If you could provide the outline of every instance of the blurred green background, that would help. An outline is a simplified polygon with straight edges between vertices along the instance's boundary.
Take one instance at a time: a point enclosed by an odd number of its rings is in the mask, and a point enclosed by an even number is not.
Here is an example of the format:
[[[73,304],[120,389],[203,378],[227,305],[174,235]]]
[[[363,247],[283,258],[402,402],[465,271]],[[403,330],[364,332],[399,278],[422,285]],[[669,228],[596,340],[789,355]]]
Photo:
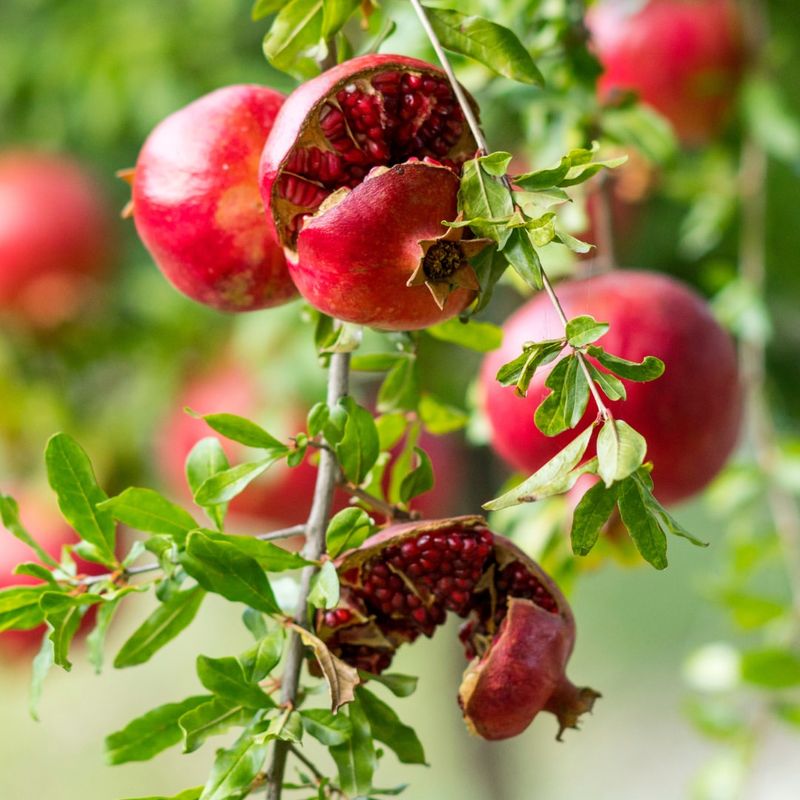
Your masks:
[[[694,732],[685,714],[684,663],[694,647],[736,634],[723,612],[706,601],[714,577],[725,571],[728,555],[722,527],[702,498],[677,512],[688,528],[713,543],[706,551],[671,542],[671,568],[664,573],[619,567],[613,560],[576,580],[572,601],[580,632],[569,675],[601,690],[604,696],[581,730],[557,744],[552,720],[543,720],[516,740],[492,745],[468,737],[455,701],[463,660],[453,629],[401,653],[396,670],[423,676],[416,696],[397,704],[402,718],[419,730],[431,767],[404,768],[387,754],[379,784],[411,783],[405,795],[414,800],[460,797],[468,800],[728,798],[738,765]],[[0,487],[42,487],[42,453],[46,438],[57,429],[73,433],[92,456],[109,494],[129,484],[164,486],[153,442],[181,401],[184,382],[232,355],[255,373],[275,404],[319,398],[321,375],[299,306],[232,319],[202,308],[176,293],[156,271],[129,222],[118,221],[115,269],[91,311],[53,331],[30,330],[11,319],[0,320]],[[229,83],[258,82],[288,91],[294,81],[268,67],[259,45],[267,25],[249,20],[249,3],[226,0],[4,0],[0,6],[0,148],[39,148],[76,155],[95,171],[115,211],[126,203],[130,189],[113,174],[133,164],[144,137],[161,118],[207,91]],[[195,692],[194,655],[230,655],[246,641],[231,608],[213,600],[188,633],[140,669],[94,675],[81,657],[70,676],[57,671],[48,679],[38,725],[27,714],[28,661],[0,655],[0,796],[8,800],[100,800],[168,793],[202,782],[210,764],[213,742],[189,757],[167,752],[152,763],[111,768],[103,765],[102,738],[147,708]],[[739,224],[733,175],[742,119],[763,118],[771,131],[784,120],[790,138],[800,111],[800,14],[794,0],[770,0],[769,59],[779,72],[783,104],[778,111],[752,95],[724,140],[703,152],[674,155],[618,245],[622,263],[671,272],[712,295],[734,276]],[[767,302],[774,326],[768,388],[781,429],[791,436],[799,421],[800,343],[797,198],[800,154],[788,146],[785,159],[772,158],[768,175]],[[575,141],[570,123],[580,116],[581,93],[557,82],[550,96],[531,90],[507,90],[464,61],[463,78],[480,100],[490,142],[542,167]],[[797,796],[799,740],[790,729],[770,725],[742,791],[743,797],[776,800]],[[427,345],[424,383],[455,404],[462,404],[478,359],[449,347]],[[452,510],[473,513],[505,476],[484,448],[472,454],[472,468],[492,485],[461,492]],[[399,29],[383,50],[428,54],[411,16],[399,8]],[[466,3],[492,19],[556,7],[559,3]],[[112,653],[151,609],[145,600],[119,618],[108,643]],[[511,285],[501,288],[492,313],[497,321],[521,299]],[[533,513],[514,522],[515,533],[535,539],[542,520]],[[568,270],[570,259],[555,257],[553,270]],[[715,764],[701,790],[697,775]]]

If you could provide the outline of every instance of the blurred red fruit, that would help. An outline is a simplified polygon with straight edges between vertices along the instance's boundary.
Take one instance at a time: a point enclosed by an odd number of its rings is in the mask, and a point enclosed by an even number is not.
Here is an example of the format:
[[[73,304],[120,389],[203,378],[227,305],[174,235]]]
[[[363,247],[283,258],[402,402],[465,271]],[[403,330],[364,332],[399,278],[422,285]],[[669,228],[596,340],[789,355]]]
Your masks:
[[[47,328],[73,318],[89,304],[96,281],[105,273],[111,260],[112,224],[109,210],[100,187],[85,168],[68,156],[22,151],[10,151],[0,155],[0,312],[9,312],[36,327]]]

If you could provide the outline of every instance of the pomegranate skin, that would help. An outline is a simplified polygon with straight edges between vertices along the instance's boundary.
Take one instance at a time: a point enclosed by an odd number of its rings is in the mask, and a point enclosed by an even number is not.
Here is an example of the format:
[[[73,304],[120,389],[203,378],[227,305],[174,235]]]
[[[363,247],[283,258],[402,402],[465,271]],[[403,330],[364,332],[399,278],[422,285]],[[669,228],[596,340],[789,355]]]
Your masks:
[[[475,292],[460,287],[449,295],[443,309],[439,309],[426,286],[406,286],[408,280],[421,258],[420,241],[440,237],[445,231],[440,221],[456,219],[459,179],[450,169],[423,163],[405,163],[366,180],[350,192],[337,205],[308,221],[298,236],[298,263],[289,262],[290,273],[301,294],[315,307],[338,319],[388,330],[410,330],[428,327],[448,319],[464,310],[475,297]]]
[[[49,327],[74,317],[89,300],[95,282],[104,276],[112,261],[113,229],[109,210],[99,186],[81,165],[67,156],[25,151],[10,151],[0,155],[0,311],[7,311],[37,327]]]
[[[258,176],[265,204],[271,208],[270,221],[276,237],[284,244],[291,275],[303,297],[322,312],[343,320],[385,330],[411,330],[427,327],[450,318],[463,311],[476,296],[472,289],[455,287],[440,310],[427,286],[406,286],[424,254],[419,242],[444,236],[448,229],[440,223],[456,217],[459,180],[454,172],[436,161],[421,161],[423,151],[364,162],[369,166],[389,166],[389,170],[374,169],[344,196],[321,202],[318,197],[310,208],[289,200],[280,190],[281,179],[292,174],[298,148],[331,147],[319,118],[333,96],[352,82],[370,80],[376,76],[414,70],[443,80],[444,74],[432,64],[405,56],[376,54],[359,57],[339,65],[299,87],[287,100],[264,147]],[[465,125],[449,149],[448,167],[472,155],[476,148]],[[322,181],[321,193],[333,192],[330,181]],[[302,180],[306,192],[314,192],[314,184]],[[298,216],[303,209],[317,213]]]
[[[628,399],[608,404],[616,418],[626,421],[646,438],[648,445],[647,459],[654,462],[655,495],[665,504],[680,502],[703,489],[721,469],[737,442],[742,414],[742,396],[735,349],[731,338],[716,322],[702,298],[678,281],[660,274],[624,270],[558,285],[557,291],[568,319],[587,313],[611,325],[609,332],[596,343],[611,353],[636,362],[651,354],[663,360],[667,368],[661,378],[648,383],[624,382]],[[503,388],[494,378],[500,366],[518,356],[524,342],[563,337],[563,329],[545,294],[536,295],[505,322],[503,346],[485,359],[480,376],[481,401],[491,428],[491,447],[514,468],[531,474],[555,455],[597,416],[591,400],[578,428],[548,438],[534,426],[534,412],[549,391],[543,385],[553,365],[538,370],[524,399],[517,396],[513,386]],[[586,455],[593,455],[593,443]]]
[[[598,57],[606,70],[599,80],[598,89],[601,99],[608,100],[618,91],[636,91],[642,100],[665,116],[672,123],[680,140],[687,146],[703,145],[719,133],[730,114],[746,60],[741,21],[735,3],[730,0],[650,0],[638,11],[617,0],[605,0],[589,9],[586,19]]]
[[[277,91],[257,85],[234,85],[213,91],[170,115],[153,130],[139,154],[133,181],[133,216],[139,236],[164,274],[175,287],[194,300],[222,311],[236,312],[270,308],[296,297],[282,251],[264,221],[264,207],[258,191],[257,175],[260,152],[285,97]]]

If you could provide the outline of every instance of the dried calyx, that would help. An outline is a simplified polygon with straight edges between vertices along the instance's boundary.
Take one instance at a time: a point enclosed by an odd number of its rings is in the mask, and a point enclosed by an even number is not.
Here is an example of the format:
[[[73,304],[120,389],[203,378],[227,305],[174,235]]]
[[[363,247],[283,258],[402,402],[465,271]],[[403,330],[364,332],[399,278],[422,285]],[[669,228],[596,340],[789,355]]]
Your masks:
[[[340,607],[318,614],[317,632],[331,650],[346,661],[368,672],[379,673],[389,666],[398,647],[422,635],[431,636],[450,610],[466,620],[458,633],[470,662],[459,690],[459,702],[470,730],[488,739],[503,739],[522,732],[542,708],[557,715],[560,728],[575,727],[580,714],[590,709],[597,694],[589,689],[578,689],[565,677],[564,670],[574,643],[574,620],[565,599],[550,578],[513,543],[491,532],[479,516],[397,525],[376,535],[337,562],[342,590]]]

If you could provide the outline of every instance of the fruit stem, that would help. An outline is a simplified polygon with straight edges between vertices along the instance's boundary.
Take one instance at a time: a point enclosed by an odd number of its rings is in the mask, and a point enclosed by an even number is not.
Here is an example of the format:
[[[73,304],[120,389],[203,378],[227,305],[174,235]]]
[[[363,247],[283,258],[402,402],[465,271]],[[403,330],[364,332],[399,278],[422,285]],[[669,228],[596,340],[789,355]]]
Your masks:
[[[433,28],[421,3],[417,0],[410,1],[450,83],[474,138],[481,152],[485,154],[489,152],[488,144],[470,104],[456,77],[450,61]],[[573,349],[575,355],[583,373],[588,382],[592,396],[601,417],[605,420],[612,419],[612,414],[602,399],[589,371],[583,353]],[[540,268],[544,289],[565,328],[567,324],[567,319],[560,302],[544,269]],[[513,197],[512,185],[508,175],[503,175],[502,181]]]
[[[325,551],[325,536],[339,471],[339,467],[334,453],[327,447],[320,451],[320,459],[312,504],[305,528],[306,539],[301,556],[312,561],[318,561]],[[297,632],[292,632],[288,646],[284,670],[281,683],[281,703],[284,707],[295,703],[303,659],[303,645]],[[327,393],[327,404],[332,410],[348,392],[350,357],[349,353],[333,353],[330,360]],[[267,800],[280,800],[284,774],[290,743],[283,740],[276,740],[267,774]],[[307,567],[302,571],[295,620],[299,626],[307,627],[309,614],[308,598],[312,579],[317,571],[317,567]]]
[[[389,521],[396,520],[411,520],[419,518],[419,512],[407,511],[395,505],[390,504],[350,483],[345,481],[338,483],[344,491],[352,496],[361,500],[373,507],[373,509],[386,516]]]

